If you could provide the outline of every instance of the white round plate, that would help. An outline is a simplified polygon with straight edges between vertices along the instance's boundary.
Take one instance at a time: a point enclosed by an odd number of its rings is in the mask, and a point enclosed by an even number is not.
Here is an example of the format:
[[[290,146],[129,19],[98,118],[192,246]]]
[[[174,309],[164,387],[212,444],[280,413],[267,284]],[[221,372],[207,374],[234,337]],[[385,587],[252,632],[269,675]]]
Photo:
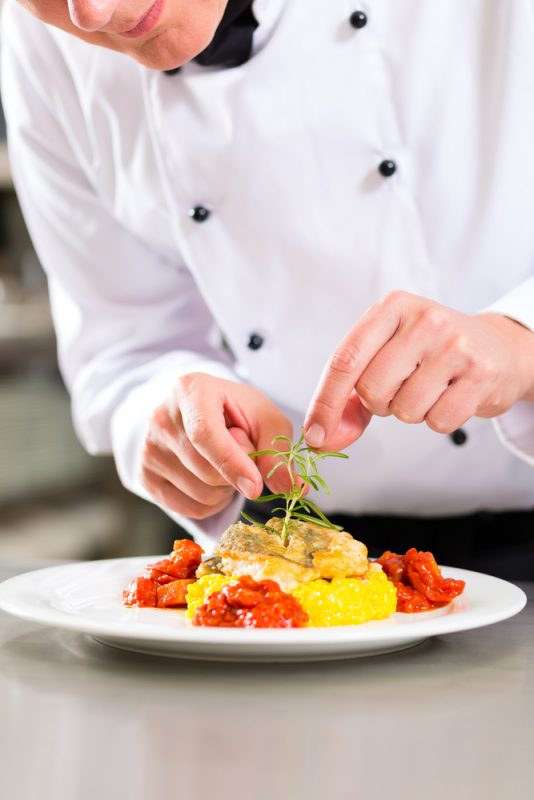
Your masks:
[[[479,573],[443,567],[444,576],[466,580],[465,592],[445,608],[418,614],[394,614],[388,619],[356,626],[294,629],[238,629],[193,627],[185,619],[183,610],[125,608],[121,601],[122,590],[131,579],[142,574],[145,565],[163,557],[157,556],[77,563],[48,568],[16,576],[0,584],[0,608],[9,613],[30,621],[89,634],[99,641],[120,648],[139,652],[183,658],[232,661],[294,661],[335,659],[375,655],[411,647],[432,636],[482,627],[509,618],[523,609],[527,597],[519,588],[503,580]]]

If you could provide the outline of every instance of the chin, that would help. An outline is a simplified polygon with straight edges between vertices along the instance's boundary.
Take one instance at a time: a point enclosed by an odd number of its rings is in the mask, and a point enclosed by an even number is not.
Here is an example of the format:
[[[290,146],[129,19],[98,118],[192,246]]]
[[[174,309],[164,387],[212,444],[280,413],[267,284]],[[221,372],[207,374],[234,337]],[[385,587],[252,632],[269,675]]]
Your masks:
[[[177,68],[190,61],[205,49],[211,42],[218,26],[211,25],[208,31],[196,32],[194,36],[184,37],[183,31],[176,29],[169,30],[156,36],[137,48],[133,47],[127,51],[136,61],[146,67],[156,70],[163,71]]]

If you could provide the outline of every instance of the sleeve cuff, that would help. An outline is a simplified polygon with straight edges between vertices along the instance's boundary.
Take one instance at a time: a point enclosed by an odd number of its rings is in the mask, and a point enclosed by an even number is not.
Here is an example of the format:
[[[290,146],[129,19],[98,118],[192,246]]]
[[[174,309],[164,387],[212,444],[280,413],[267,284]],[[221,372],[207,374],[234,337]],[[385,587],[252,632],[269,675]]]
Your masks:
[[[517,403],[508,411],[492,421],[498,436],[502,444],[517,457],[534,467],[534,403],[523,401]],[[531,278],[508,292],[491,305],[483,309],[480,313],[496,313],[510,318],[523,325],[534,332],[534,278]]]
[[[520,323],[534,332],[534,278],[530,278],[501,297],[489,306],[484,308],[480,313],[496,313],[510,318]]]
[[[142,451],[148,430],[149,420],[154,409],[167,398],[177,379],[183,375],[196,371],[236,382],[240,380],[233,371],[225,365],[216,361],[202,360],[184,365],[180,356],[175,359],[170,355],[163,358],[160,367],[153,376],[131,391],[114,412],[111,423],[112,444],[117,470],[121,481],[126,488],[146,500],[156,505],[192,535],[209,555],[223,531],[238,518],[245,499],[237,494],[229,506],[217,514],[203,520],[192,520],[169,511],[155,502],[143,487],[140,480]]]

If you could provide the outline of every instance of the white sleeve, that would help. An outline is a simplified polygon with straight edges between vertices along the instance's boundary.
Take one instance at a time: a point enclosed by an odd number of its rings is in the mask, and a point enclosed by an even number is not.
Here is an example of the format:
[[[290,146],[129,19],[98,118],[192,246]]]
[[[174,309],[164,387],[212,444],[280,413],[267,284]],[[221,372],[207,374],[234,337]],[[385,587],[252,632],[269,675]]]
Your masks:
[[[150,414],[165,398],[179,375],[199,371],[238,381],[222,345],[214,344],[214,322],[189,271],[180,262],[152,249],[122,226],[103,206],[77,160],[54,110],[53,97],[45,92],[26,55],[3,25],[2,64],[2,95],[7,118],[10,159],[17,192],[37,253],[48,275],[52,309],[58,341],[60,367],[72,397],[74,426],[85,447],[93,454],[113,452],[121,480],[128,489],[150,500],[140,483],[140,457]],[[238,515],[238,498],[228,510],[207,520],[197,523],[172,515],[194,534],[219,533]]]
[[[498,436],[503,444],[518,457],[534,466],[534,402],[518,402],[510,410],[493,420]],[[490,312],[504,315],[522,324],[534,333],[534,278],[531,278],[499,298],[496,302],[485,308],[482,313]]]

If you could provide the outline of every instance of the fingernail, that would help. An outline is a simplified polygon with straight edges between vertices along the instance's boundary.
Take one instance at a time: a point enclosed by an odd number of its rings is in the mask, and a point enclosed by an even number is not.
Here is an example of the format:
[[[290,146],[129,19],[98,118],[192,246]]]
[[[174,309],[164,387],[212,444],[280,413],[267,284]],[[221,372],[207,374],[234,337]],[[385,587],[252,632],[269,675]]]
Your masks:
[[[305,435],[306,441],[310,446],[315,447],[320,447],[323,443],[325,439],[326,434],[324,429],[320,424],[315,423],[310,426]]]
[[[244,477],[237,478],[236,484],[238,489],[241,494],[250,499],[256,494],[256,488],[254,482],[249,479]]]

